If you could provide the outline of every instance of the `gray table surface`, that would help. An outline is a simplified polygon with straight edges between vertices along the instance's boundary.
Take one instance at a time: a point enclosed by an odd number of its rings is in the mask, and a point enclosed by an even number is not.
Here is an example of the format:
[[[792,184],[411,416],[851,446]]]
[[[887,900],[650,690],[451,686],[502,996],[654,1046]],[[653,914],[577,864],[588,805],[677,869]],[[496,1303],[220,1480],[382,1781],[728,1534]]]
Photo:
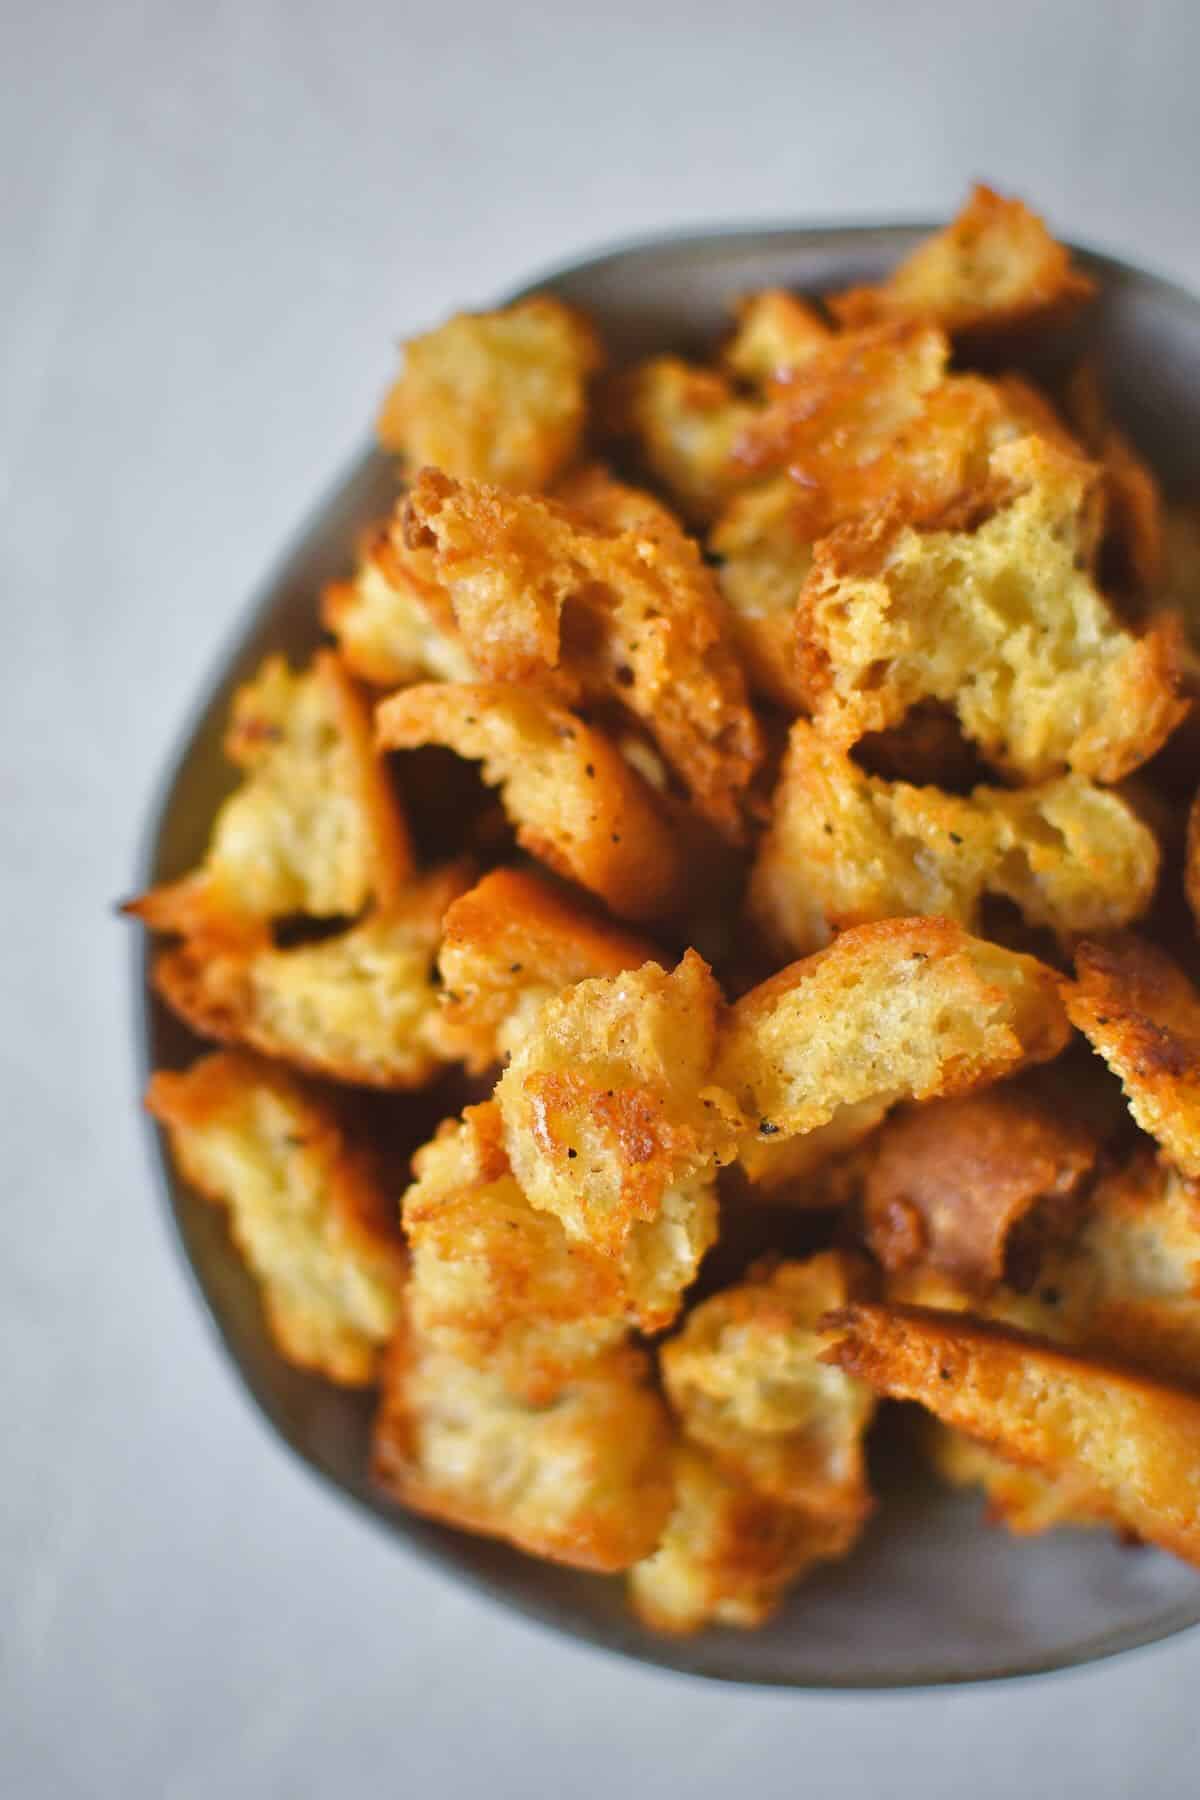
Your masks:
[[[252,1418],[203,1328],[157,1213],[135,1115],[127,945],[109,907],[127,888],[148,797],[196,685],[275,548],[359,439],[389,371],[393,337],[615,237],[683,223],[941,214],[975,173],[1033,196],[1069,232],[1200,284],[1195,212],[1200,12],[1193,4],[883,5],[702,7],[613,0],[603,9],[228,1],[0,6],[0,565],[3,575],[0,1084],[6,1220],[1,1258],[0,1791],[7,1796],[193,1797],[580,1794],[973,1796],[1193,1794],[1200,1636],[1070,1677],[946,1696],[820,1699],[692,1687],[545,1637],[420,1566],[301,1477]]]

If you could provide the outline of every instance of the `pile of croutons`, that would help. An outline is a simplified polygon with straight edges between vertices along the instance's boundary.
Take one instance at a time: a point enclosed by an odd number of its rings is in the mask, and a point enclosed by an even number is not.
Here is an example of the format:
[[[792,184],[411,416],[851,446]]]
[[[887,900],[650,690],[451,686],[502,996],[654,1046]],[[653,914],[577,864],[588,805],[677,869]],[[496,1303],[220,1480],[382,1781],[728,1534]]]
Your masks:
[[[1200,512],[1172,503],[1105,411],[1101,374],[1081,352],[1094,285],[1024,206],[983,189],[882,283],[809,301],[778,290],[732,298],[730,337],[705,365],[668,355],[614,369],[589,321],[550,296],[455,320],[409,343],[379,424],[399,496],[320,604],[330,642],[300,671],[272,656],[235,696],[225,748],[242,779],[217,813],[203,864],[128,906],[165,944],[154,967],[158,993],[199,1035],[227,1046],[152,1079],[148,1101],[188,1182],[224,1207],[282,1355],[336,1382],[379,1385],[373,1476],[402,1505],[580,1568],[627,1574],[632,1607],[655,1630],[761,1625],[808,1570],[850,1554],[874,1508],[866,1445],[879,1397],[920,1402],[921,1447],[948,1482],[975,1485],[1012,1532],[1097,1524],[1200,1563],[1200,1007],[1193,907],[1200,908],[1200,820],[1187,692],[1200,682]]]

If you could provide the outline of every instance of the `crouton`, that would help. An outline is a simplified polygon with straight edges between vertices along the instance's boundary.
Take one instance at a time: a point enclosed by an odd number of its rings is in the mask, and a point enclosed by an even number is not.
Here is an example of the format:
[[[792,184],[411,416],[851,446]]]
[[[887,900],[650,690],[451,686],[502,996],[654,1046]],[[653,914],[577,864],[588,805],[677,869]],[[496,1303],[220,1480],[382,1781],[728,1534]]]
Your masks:
[[[1080,1501],[1145,1540],[1197,1564],[1200,1556],[1200,1395],[1167,1385],[1125,1366],[1068,1350],[1005,1326],[912,1307],[856,1304],[826,1317],[826,1327],[837,1339],[824,1354],[830,1362],[889,1397],[920,1402],[943,1421],[1022,1464],[1078,1483]]]
[[[1180,969],[1157,947],[1130,934],[1103,944],[1081,944],[1076,956],[1076,982],[1066,990],[1065,1001],[1072,1023],[1081,1030],[1122,1083],[1135,1121],[1161,1144],[1172,1161],[1188,1176],[1200,1176],[1200,995]]]
[[[588,1360],[620,1343],[628,1331],[620,1269],[613,1260],[568,1237],[558,1217],[530,1207],[512,1173],[503,1147],[498,1109],[491,1103],[467,1109],[461,1121],[447,1121],[413,1159],[415,1179],[402,1200],[403,1223],[412,1258],[407,1312],[419,1340],[470,1364],[496,1372],[510,1392],[533,1405],[547,1403]]]
[[[840,1183],[832,1184],[828,1178],[831,1169],[840,1169],[855,1150],[868,1139],[889,1112],[889,1099],[873,1099],[840,1107],[829,1121],[802,1136],[752,1135],[742,1140],[737,1165],[753,1185],[756,1199],[801,1208],[823,1208],[841,1203]]]
[[[241,1052],[218,1052],[202,1059],[183,1074],[161,1071],[152,1077],[145,1105],[165,1127],[180,1174],[200,1193],[227,1208],[233,1240],[260,1286],[269,1328],[285,1358],[343,1384],[362,1385],[375,1379],[379,1353],[399,1319],[406,1260],[391,1205],[363,1155],[349,1145],[332,1111],[284,1070]]]
[[[1186,845],[1184,881],[1187,898],[1194,919],[1200,930],[1200,790],[1198,790],[1189,810]]]
[[[1004,1279],[1008,1244],[1014,1230],[1039,1205],[1076,1213],[1100,1146],[1086,1127],[1063,1115],[1023,1086],[1003,1085],[975,1094],[931,1102],[893,1114],[873,1147],[863,1179],[863,1226],[867,1246],[888,1271],[924,1264],[948,1275],[970,1289],[986,1292]]]
[[[713,520],[733,493],[747,482],[747,472],[733,460],[733,450],[744,429],[755,417],[756,405],[739,397],[732,383],[717,371],[692,365],[675,356],[660,356],[637,366],[622,386],[621,409],[649,474],[666,490],[688,523],[701,526]]]
[[[806,704],[807,692],[799,670],[795,631],[796,607],[812,563],[812,540],[804,528],[794,483],[786,473],[734,496],[721,514],[709,538],[709,550],[720,559],[719,582],[729,609],[736,642],[753,690],[793,714]]]
[[[641,720],[703,814],[729,837],[741,836],[741,799],[763,755],[759,729],[749,706],[719,590],[695,545],[658,503],[596,471],[564,492],[569,506],[454,480],[434,469],[420,475],[405,505],[406,541],[431,553],[432,569],[450,596],[461,637],[488,679],[548,685],[568,704],[583,697],[619,703]]]
[[[818,1518],[862,1522],[872,1507],[862,1443],[875,1407],[868,1388],[834,1373],[817,1355],[825,1343],[817,1323],[826,1312],[865,1292],[867,1268],[845,1252],[827,1251],[808,1258],[756,1269],[745,1282],[715,1294],[690,1311],[679,1334],[662,1346],[660,1361],[665,1390],[688,1438],[705,1447],[728,1473],[758,1492]]]
[[[418,572],[418,557],[397,555],[386,530],[365,548],[352,579],[328,585],[322,596],[322,622],[337,639],[341,658],[354,674],[377,687],[392,688],[432,678],[467,682],[477,679],[478,671],[459,637],[449,608],[437,604],[441,594]]]
[[[694,1446],[680,1444],[673,1457],[673,1507],[657,1550],[629,1571],[629,1597],[634,1612],[649,1629],[671,1635],[689,1635],[711,1624],[751,1630],[768,1622],[791,1587],[816,1564],[844,1556],[858,1536],[858,1525],[846,1519],[820,1520],[758,1493],[733,1477]]]
[[[445,915],[438,967],[444,986],[439,1041],[477,1074],[506,1059],[530,1029],[545,999],[579,981],[639,967],[656,955],[652,944],[612,925],[533,872],[499,868],[457,899]]]
[[[737,326],[733,336],[722,352],[721,363],[735,378],[767,393],[784,384],[818,351],[828,343],[832,332],[814,308],[798,297],[781,289],[766,289],[746,296],[736,306]]]
[[[1090,1498],[1093,1491],[1090,1480],[1074,1473],[1051,1475],[1009,1461],[987,1447],[931,1418],[927,1445],[932,1465],[943,1480],[956,1487],[980,1487],[986,1497],[986,1519],[1019,1536],[1038,1535],[1058,1527],[1089,1528],[1112,1523]]]
[[[200,1035],[243,1044],[316,1074],[361,1085],[403,1089],[422,1087],[449,1058],[442,1045],[434,967],[446,908],[468,886],[469,870],[460,864],[414,882],[385,913],[376,913],[335,937],[284,950],[256,940],[216,947],[189,940],[159,956],[154,968],[154,985],[176,1012]]]
[[[666,1409],[647,1383],[645,1358],[629,1347],[594,1359],[548,1403],[532,1403],[512,1393],[496,1370],[480,1368],[401,1330],[389,1351],[373,1438],[372,1474],[383,1489],[403,1505],[455,1526],[505,1540],[532,1554],[601,1573],[626,1569],[652,1553],[663,1532],[672,1502],[671,1429]]]
[[[531,1205],[560,1217],[570,1237],[620,1261],[632,1308],[644,1330],[659,1330],[673,1319],[702,1256],[717,1235],[715,1170],[732,1159],[745,1123],[710,1077],[725,1003],[707,965],[691,950],[670,975],[653,962],[634,972],[584,981],[547,1001],[498,1082],[495,1097],[503,1119],[505,1144],[514,1173]]]
[[[965,733],[994,765],[1022,781],[1047,779],[1069,769],[1105,782],[1117,782],[1156,751],[1187,710],[1176,696],[1178,629],[1164,617],[1137,639],[1117,623],[1089,573],[1099,527],[1099,472],[1037,437],[1004,444],[990,458],[994,511],[973,529],[918,529],[887,512],[841,528],[819,545],[796,611],[801,670],[818,730],[845,749],[865,733],[895,725],[917,701],[933,699],[953,704]]]
[[[889,917],[943,915],[977,931],[985,894],[1000,895],[1016,903],[1028,925],[1049,927],[1062,939],[1125,926],[1144,912],[1153,898],[1159,867],[1158,841],[1125,800],[1074,774],[1015,792],[980,786],[968,797],[869,776],[803,719],[793,725],[773,801],[770,827],[760,841],[748,892],[748,910],[758,928],[782,953],[803,954],[823,947],[839,929]]]
[[[1095,282],[1073,265],[1068,251],[1051,237],[1043,221],[1018,200],[1005,198],[978,183],[955,219],[916,248],[882,284],[855,287],[827,298],[828,307],[843,326],[858,327],[883,319],[929,319],[968,344],[986,347],[1056,328],[1068,322],[1094,296]]]
[[[501,789],[501,798],[521,846],[555,871],[600,896],[619,916],[640,919],[668,916],[684,897],[685,869],[681,849],[652,790],[599,730],[539,695],[513,685],[436,683],[414,686],[383,701],[376,713],[379,741],[387,748],[409,749],[435,742],[482,763],[484,781]]]
[[[587,319],[550,296],[536,296],[495,312],[457,315],[441,327],[405,343],[403,369],[386,400],[377,426],[383,447],[401,454],[413,470],[429,463],[459,477],[489,481],[515,489],[535,491],[549,486],[576,454],[584,430],[588,381],[603,361],[598,339]]]
[[[270,657],[235,695],[224,750],[246,778],[218,811],[202,867],[190,876],[149,891],[126,908],[153,929],[199,938],[240,935],[269,920],[300,913],[319,918],[358,915],[371,899],[384,910],[398,899],[412,871],[412,851],[399,801],[371,741],[370,716],[362,696],[333,652],[319,652],[309,669],[295,674],[282,657]]]
[[[730,1090],[762,1139],[807,1133],[835,1118],[844,1107],[970,1092],[1028,1064],[1049,1060],[1063,1048],[1070,1033],[1053,972],[1035,960],[974,938],[946,919],[906,919],[859,927],[843,933],[827,950],[789,966],[741,998],[732,1009],[717,1069],[717,1080]]]

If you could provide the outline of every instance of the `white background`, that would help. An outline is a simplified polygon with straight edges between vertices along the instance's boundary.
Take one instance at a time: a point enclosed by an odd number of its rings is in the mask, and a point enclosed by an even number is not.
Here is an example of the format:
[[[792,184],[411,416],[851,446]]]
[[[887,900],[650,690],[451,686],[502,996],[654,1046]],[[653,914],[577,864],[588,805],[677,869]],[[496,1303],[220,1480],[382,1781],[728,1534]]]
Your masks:
[[[424,1569],[300,1476],[252,1418],[204,1331],[160,1223],[134,1116],[126,944],[110,903],[127,890],[149,794],[187,706],[251,586],[307,506],[357,443],[388,374],[394,337],[614,237],[691,222],[944,214],[976,173],[1034,197],[1065,230],[1200,284],[1196,211],[1200,7],[1176,4],[805,5],[712,7],[610,0],[592,16],[561,6],[177,0],[172,6],[0,3],[0,558],[2,562],[0,1114],[6,1212],[0,1258],[0,1793],[22,1799],[440,1795],[923,1796],[1181,1796],[1194,1793],[1200,1636],[1065,1679],[939,1696],[824,1700],[692,1686],[546,1638]]]

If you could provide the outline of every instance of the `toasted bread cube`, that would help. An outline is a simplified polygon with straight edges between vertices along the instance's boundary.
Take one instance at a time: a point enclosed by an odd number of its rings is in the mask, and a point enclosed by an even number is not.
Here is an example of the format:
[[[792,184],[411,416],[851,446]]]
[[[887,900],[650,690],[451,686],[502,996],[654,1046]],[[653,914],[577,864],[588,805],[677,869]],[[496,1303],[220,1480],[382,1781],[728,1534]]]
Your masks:
[[[1098,471],[1036,437],[1005,444],[990,459],[996,506],[974,529],[918,529],[884,514],[842,528],[820,544],[796,614],[803,671],[818,730],[842,747],[899,722],[912,705],[929,698],[953,704],[965,733],[992,763],[1023,782],[1047,779],[1069,769],[1105,782],[1119,781],[1158,749],[1187,710],[1176,697],[1178,630],[1164,618],[1138,639],[1118,624],[1089,572],[1100,525]]]
[[[660,504],[596,470],[562,491],[566,505],[463,482],[431,469],[420,475],[405,505],[407,542],[429,553],[434,574],[449,594],[461,637],[487,679],[548,685],[570,704],[581,696],[620,704],[641,720],[701,811],[717,828],[735,839],[742,835],[741,801],[763,754],[758,725],[749,707],[724,606],[714,577],[694,544]]]
[[[790,1589],[816,1564],[844,1556],[858,1536],[858,1525],[842,1519],[819,1520],[751,1489],[693,1446],[680,1444],[673,1457],[674,1503],[661,1541],[652,1554],[635,1565],[629,1576],[629,1599],[635,1613],[649,1629],[669,1635],[687,1635],[713,1624],[751,1630],[768,1622]]]
[[[387,912],[373,914],[347,931],[312,944],[282,950],[258,939],[219,947],[188,940],[157,958],[154,985],[177,1013],[199,1034],[242,1044],[316,1074],[361,1085],[403,1089],[422,1087],[453,1054],[443,1044],[434,971],[446,908],[467,886],[469,871],[458,865],[413,882]]]
[[[884,318],[932,319],[956,337],[988,343],[1058,326],[1072,318],[1094,295],[1095,283],[1072,264],[1068,251],[1051,237],[1043,221],[1018,200],[1005,198],[978,183],[953,223],[924,241],[880,285],[855,287],[828,299],[829,308],[844,326],[858,327]]]
[[[844,1192],[840,1172],[849,1170],[853,1153],[869,1138],[889,1112],[889,1100],[872,1099],[841,1107],[827,1123],[802,1136],[752,1135],[742,1140],[738,1160],[741,1171],[753,1183],[756,1200],[804,1209],[822,1209],[841,1204],[853,1189]],[[840,1173],[831,1180],[834,1170]]]
[[[693,950],[670,975],[653,962],[632,973],[584,981],[545,1002],[534,1026],[518,1046],[496,1089],[511,1167],[531,1205],[560,1217],[569,1236],[620,1262],[632,1309],[645,1330],[658,1330],[671,1322],[704,1252],[717,1237],[716,1170],[734,1156],[743,1123],[724,1092],[710,1084],[724,1002],[709,968]]]
[[[732,1009],[716,1076],[734,1095],[748,1120],[758,1121],[758,1138],[768,1140],[815,1131],[847,1108],[969,1092],[1029,1064],[1048,1060],[1062,1050],[1070,1033],[1053,971],[1035,960],[972,937],[950,920],[906,919],[848,929],[827,949],[788,967],[741,998]]]
[[[152,1076],[146,1106],[165,1127],[179,1171],[197,1191],[228,1209],[232,1238],[260,1286],[268,1323],[281,1352],[290,1360],[346,1385],[364,1385],[375,1379],[380,1348],[395,1330],[400,1313],[406,1261],[392,1206],[363,1155],[349,1145],[332,1111],[284,1070],[241,1052],[216,1052],[182,1074],[162,1071]]]
[[[645,1357],[627,1348],[594,1359],[548,1403],[530,1402],[513,1393],[496,1370],[480,1368],[402,1329],[389,1352],[373,1443],[373,1474],[382,1487],[405,1506],[466,1530],[505,1540],[530,1553],[573,1566],[607,1573],[628,1568],[652,1552],[663,1532],[672,1501],[670,1421],[661,1401],[647,1383]]]
[[[934,1468],[943,1479],[955,1487],[980,1487],[986,1498],[986,1517],[990,1523],[1001,1524],[1012,1534],[1020,1536],[1038,1535],[1059,1527],[1088,1528],[1112,1523],[1090,1498],[1093,1491],[1089,1480],[1074,1474],[1052,1475],[1012,1462],[977,1441],[930,1418],[929,1452]]]
[[[438,965],[444,986],[440,1040],[450,1053],[462,1057],[475,1074],[507,1059],[531,1027],[546,999],[579,981],[636,968],[655,957],[654,946],[585,909],[543,877],[528,871],[498,868],[454,902],[445,915]]]
[[[722,363],[736,378],[768,393],[791,380],[813,355],[827,345],[831,335],[830,329],[813,307],[795,295],[779,289],[768,289],[747,295],[736,305],[737,329],[722,353]]]
[[[320,651],[309,669],[295,674],[282,657],[270,657],[235,695],[224,749],[246,778],[219,809],[203,864],[193,875],[149,891],[126,908],[153,929],[196,937],[240,935],[269,920],[297,913],[316,917],[355,916],[372,900],[385,909],[398,899],[412,871],[412,851],[400,804],[372,743],[370,716],[363,697],[334,653]]]
[[[501,789],[502,802],[522,847],[554,871],[598,895],[620,916],[641,919],[668,916],[684,899],[685,865],[682,850],[652,789],[600,731],[535,693],[512,685],[436,683],[412,687],[382,702],[376,714],[379,740],[386,748],[409,749],[436,742],[481,763],[484,781]]]
[[[1007,1250],[1013,1232],[1038,1206],[1056,1208],[1065,1218],[1076,1214],[1100,1149],[1094,1134],[1023,1086],[1003,1085],[975,1094],[930,1102],[894,1113],[873,1147],[863,1179],[863,1225],[867,1246],[889,1272],[923,1265],[945,1274],[974,1291],[986,1292],[1004,1280]]]
[[[1169,1158],[1188,1176],[1200,1176],[1200,996],[1186,975],[1156,946],[1130,935],[1104,944],[1081,944],[1076,956],[1076,981],[1065,994],[1069,1017],[1123,1083],[1130,1110],[1138,1124],[1161,1144]]]
[[[365,548],[352,579],[330,585],[322,595],[322,622],[337,639],[342,660],[359,678],[378,687],[393,688],[432,678],[467,682],[477,679],[478,671],[462,642],[440,593],[422,572],[416,555],[398,555],[386,531]]]
[[[839,929],[891,917],[942,915],[977,931],[985,894],[1012,899],[1029,925],[1048,927],[1068,941],[1084,932],[1116,929],[1141,915],[1153,899],[1159,864],[1158,841],[1126,801],[1078,776],[1068,776],[1016,792],[980,786],[968,798],[868,775],[803,719],[794,722],[775,794],[770,826],[760,842],[748,892],[749,913],[765,936],[784,953],[808,953],[824,946]]]
[[[732,455],[744,429],[755,418],[756,405],[739,398],[731,382],[717,371],[692,365],[675,356],[660,356],[639,365],[625,383],[622,399],[627,422],[649,473],[664,487],[689,523],[702,525],[712,521],[735,491],[746,483],[747,474]]]
[[[627,1336],[625,1295],[618,1264],[570,1238],[555,1215],[532,1209],[513,1176],[503,1146],[498,1109],[491,1102],[467,1109],[461,1121],[447,1121],[413,1159],[415,1179],[402,1200],[403,1225],[413,1260],[407,1311],[416,1336],[461,1361],[497,1373],[511,1393],[535,1405],[550,1400],[583,1365]]]
[[[795,628],[796,605],[812,564],[812,540],[803,521],[793,480],[785,473],[734,496],[717,521],[709,538],[710,551],[720,559],[719,581],[729,608],[737,645],[753,690],[793,714],[806,704],[807,693],[798,664]]]
[[[1076,1484],[1080,1501],[1146,1541],[1200,1564],[1200,1395],[1162,1383],[1122,1365],[1073,1352],[1003,1325],[914,1307],[855,1304],[825,1321],[838,1338],[824,1354],[830,1362],[889,1397],[920,1402],[942,1420],[1013,1460]]]
[[[702,1302],[688,1314],[681,1332],[663,1346],[660,1357],[665,1390],[687,1436],[707,1449],[723,1469],[755,1491],[818,1519],[862,1523],[872,1506],[862,1445],[875,1407],[869,1389],[844,1377],[830,1381],[831,1370],[818,1356],[826,1341],[817,1325],[824,1315],[865,1291],[867,1267],[842,1251],[824,1251],[804,1261],[784,1262],[752,1271],[749,1279]]]
[[[495,312],[457,315],[442,326],[405,344],[402,373],[387,396],[379,421],[379,437],[386,449],[400,453],[412,468],[433,464],[454,475],[532,492],[549,486],[576,454],[586,423],[587,383],[603,359],[594,329],[582,315],[550,296],[536,296]]]

